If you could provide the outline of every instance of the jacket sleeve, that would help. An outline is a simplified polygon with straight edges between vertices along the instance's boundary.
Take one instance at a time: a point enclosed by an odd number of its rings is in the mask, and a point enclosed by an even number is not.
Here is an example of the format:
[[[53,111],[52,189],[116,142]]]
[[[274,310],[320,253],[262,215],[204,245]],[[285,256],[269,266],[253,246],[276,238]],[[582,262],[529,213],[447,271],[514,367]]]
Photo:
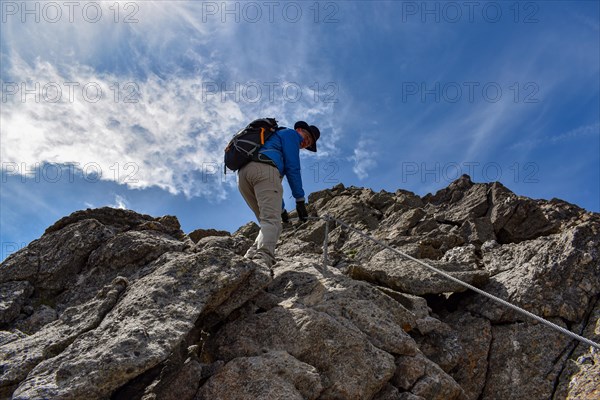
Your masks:
[[[304,201],[304,196],[305,194],[303,188],[301,174],[300,156],[299,154],[300,150],[301,138],[294,130],[289,129],[282,135],[283,164],[284,162],[284,175],[286,176],[294,198],[298,201]]]

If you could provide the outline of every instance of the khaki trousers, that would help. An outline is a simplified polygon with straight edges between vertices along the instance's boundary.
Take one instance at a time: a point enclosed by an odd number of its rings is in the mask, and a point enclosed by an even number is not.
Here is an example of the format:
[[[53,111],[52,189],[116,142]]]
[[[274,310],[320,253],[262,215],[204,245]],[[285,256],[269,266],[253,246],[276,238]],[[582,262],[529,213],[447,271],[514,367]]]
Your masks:
[[[254,251],[266,252],[274,260],[276,245],[282,230],[281,216],[282,210],[282,200],[283,194],[282,179],[277,168],[263,163],[252,161],[239,170],[238,188],[244,199],[255,215],[260,225],[260,231],[253,246],[256,250],[251,248],[246,255],[250,255]]]

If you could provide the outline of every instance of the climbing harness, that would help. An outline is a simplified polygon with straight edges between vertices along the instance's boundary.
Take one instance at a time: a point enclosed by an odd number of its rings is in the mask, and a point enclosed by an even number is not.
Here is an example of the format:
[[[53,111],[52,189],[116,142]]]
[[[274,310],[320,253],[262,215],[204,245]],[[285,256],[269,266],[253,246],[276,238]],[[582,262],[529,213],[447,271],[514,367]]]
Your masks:
[[[323,255],[324,269],[327,269],[328,263],[328,246],[329,222],[334,222],[385,248],[421,265],[426,268],[448,279],[511,309],[540,322],[561,333],[581,342],[600,350],[600,344],[568,330],[543,318],[524,309],[486,292],[474,286],[456,278],[447,273],[436,268],[393,247],[355,228],[343,221],[328,214],[320,217],[308,217],[309,220],[325,220],[325,237],[323,243]],[[291,220],[297,218],[289,218]]]

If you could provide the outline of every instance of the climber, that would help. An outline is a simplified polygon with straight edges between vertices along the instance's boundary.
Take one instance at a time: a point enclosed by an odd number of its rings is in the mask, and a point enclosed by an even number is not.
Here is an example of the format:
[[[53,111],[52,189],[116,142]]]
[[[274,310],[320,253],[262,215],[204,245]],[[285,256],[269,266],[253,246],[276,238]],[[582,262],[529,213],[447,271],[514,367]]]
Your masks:
[[[270,269],[275,262],[275,248],[282,230],[282,218],[287,219],[287,213],[284,207],[282,213],[283,197],[282,178],[286,177],[296,203],[296,210],[301,221],[306,221],[308,217],[301,176],[301,169],[299,153],[299,149],[305,149],[313,152],[317,151],[316,143],[320,136],[320,132],[318,128],[303,121],[299,121],[294,124],[294,129],[284,128],[276,131],[259,150],[257,157],[239,170],[238,188],[244,199],[255,215],[260,225],[260,231],[254,243],[246,253],[244,257],[255,260],[262,260]]]

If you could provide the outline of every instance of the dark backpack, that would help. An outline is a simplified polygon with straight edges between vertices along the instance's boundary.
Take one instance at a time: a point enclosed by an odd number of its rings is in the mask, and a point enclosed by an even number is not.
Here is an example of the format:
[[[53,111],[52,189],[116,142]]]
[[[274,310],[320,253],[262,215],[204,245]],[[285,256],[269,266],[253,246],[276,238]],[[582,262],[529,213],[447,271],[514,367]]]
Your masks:
[[[225,174],[228,168],[233,171],[237,171],[252,160],[256,155],[258,150],[266,141],[278,128],[277,121],[273,118],[258,119],[253,121],[243,129],[236,133],[225,149],[224,161],[225,165]]]

